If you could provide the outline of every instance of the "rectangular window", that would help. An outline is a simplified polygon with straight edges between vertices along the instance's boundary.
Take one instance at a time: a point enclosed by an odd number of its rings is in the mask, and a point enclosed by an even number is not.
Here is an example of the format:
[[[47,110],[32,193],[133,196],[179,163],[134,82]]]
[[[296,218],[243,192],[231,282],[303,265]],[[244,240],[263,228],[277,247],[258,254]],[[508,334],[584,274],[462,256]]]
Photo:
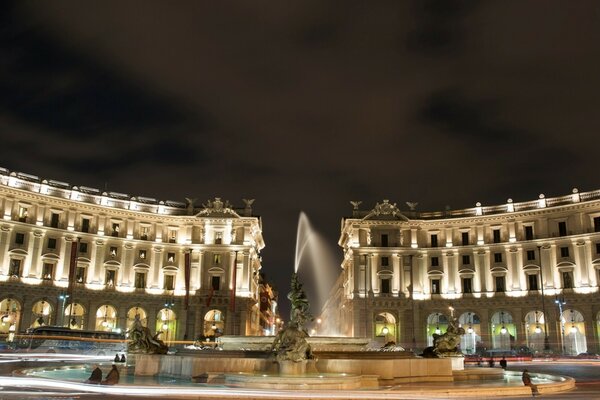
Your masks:
[[[500,229],[493,229],[493,243],[500,243],[501,241],[501,233]]]
[[[18,216],[19,218],[19,222],[25,222],[27,221],[28,213],[28,209],[25,207],[20,206],[19,208],[19,212]]]
[[[431,290],[432,294],[439,294],[441,293],[441,289],[440,285],[441,281],[440,279],[432,279],[431,282]]]
[[[43,263],[42,274],[42,279],[45,280],[52,280],[53,278],[54,265],[50,263]]]
[[[105,285],[110,286],[115,286],[116,282],[116,271],[114,270],[106,270],[105,275]]]
[[[169,243],[176,243],[177,241],[177,230],[175,230],[171,229],[170,231],[169,229]]]
[[[600,254],[600,243],[596,243],[596,254]]]
[[[502,261],[502,253],[494,253],[494,262],[497,263],[501,263]]]
[[[388,247],[388,235],[386,234],[382,234],[381,237],[381,247]]]
[[[213,257],[214,263],[215,264],[220,264],[221,262],[221,254],[214,254],[214,259]]]
[[[15,244],[24,244],[24,241],[25,237],[23,233],[16,233],[15,240]]]
[[[82,218],[81,231],[81,232],[88,233],[90,228],[90,219],[86,218]]]
[[[469,233],[467,232],[462,232],[462,245],[464,246],[469,245]]]
[[[533,226],[525,226],[524,228],[525,240],[532,240],[534,239],[533,232]]]
[[[167,253],[167,261],[173,263],[171,262],[175,262],[175,253],[171,252]]]
[[[79,265],[76,269],[75,281],[78,283],[84,283],[86,279],[86,268],[84,267],[79,267]]]
[[[174,290],[174,280],[175,276],[173,275],[165,275],[164,278],[164,289],[167,290]]]
[[[54,228],[58,228],[59,224],[59,220],[60,214],[58,213],[51,213],[51,217],[50,226]]]
[[[600,217],[595,217],[593,220],[594,228],[594,232],[600,232]]]
[[[527,260],[530,261],[535,260],[536,258],[535,254],[535,250],[527,250],[526,254],[527,256]]]
[[[146,250],[139,250],[139,258],[142,259],[146,259]]]
[[[215,232],[215,244],[222,244],[222,239],[223,233],[221,232]]]
[[[150,227],[145,226],[141,226],[140,229],[140,239],[143,240],[148,240],[149,228]]]
[[[568,271],[564,271],[566,272],[562,272],[562,276],[563,286],[564,289],[572,289],[573,287],[573,283],[572,272]]]
[[[528,286],[530,291],[538,290],[538,275],[536,274],[529,274],[528,277]]]
[[[80,242],[79,245],[79,252],[85,254],[88,252],[88,246],[87,242]]]
[[[55,238],[48,238],[47,247],[49,249],[56,249],[56,243],[57,243]]]
[[[12,259],[10,260],[9,269],[9,276],[20,276],[21,260],[19,259]]]
[[[503,276],[496,276],[495,279],[495,288],[496,292],[505,292],[505,277]]]
[[[561,247],[560,250],[561,257],[564,258],[569,257],[569,247]]]
[[[436,234],[431,234],[430,238],[431,240],[431,247],[438,247],[438,235]]]
[[[120,228],[120,224],[118,223],[113,223],[112,226],[112,231],[111,236],[115,237],[119,237]]]
[[[146,286],[146,273],[142,272],[136,272],[135,275],[135,280],[134,285],[135,283],[135,288],[140,289],[144,289]]]
[[[563,221],[558,223],[559,235],[560,236],[567,236],[567,226],[565,221]]]
[[[216,291],[220,290],[220,276],[212,276],[211,279],[211,288]]]
[[[463,255],[462,258],[462,264],[465,265],[469,265],[470,263],[470,256],[468,255]]]
[[[381,266],[389,266],[389,258],[387,257],[381,257]]]
[[[432,267],[436,267],[439,266],[439,258],[437,257],[431,257],[431,265]]]
[[[384,279],[381,279],[381,293],[384,294],[388,294],[391,292],[390,287],[390,279],[386,279],[388,278]]]
[[[463,293],[472,293],[472,278],[464,278],[462,279],[463,287]]]

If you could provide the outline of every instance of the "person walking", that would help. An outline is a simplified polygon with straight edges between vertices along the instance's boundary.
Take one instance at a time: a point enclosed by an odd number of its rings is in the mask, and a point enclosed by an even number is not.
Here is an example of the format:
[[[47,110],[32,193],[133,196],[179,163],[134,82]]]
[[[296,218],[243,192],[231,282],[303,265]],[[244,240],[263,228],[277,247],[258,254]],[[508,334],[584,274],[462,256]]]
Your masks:
[[[537,386],[532,383],[531,377],[529,374],[527,369],[525,369],[522,374],[522,380],[524,385],[530,387],[532,394],[532,396],[536,396],[540,394],[537,388]]]
[[[507,366],[507,361],[504,356],[500,361],[499,363],[502,369],[506,370]]]

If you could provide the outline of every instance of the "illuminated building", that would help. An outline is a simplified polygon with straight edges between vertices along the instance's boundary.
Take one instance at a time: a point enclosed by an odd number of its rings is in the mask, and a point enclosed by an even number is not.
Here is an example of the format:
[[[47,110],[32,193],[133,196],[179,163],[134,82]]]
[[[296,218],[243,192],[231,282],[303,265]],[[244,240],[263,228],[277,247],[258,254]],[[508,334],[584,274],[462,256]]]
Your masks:
[[[540,197],[533,201],[514,203],[509,199],[506,204],[487,207],[478,203],[474,208],[436,212],[418,212],[415,203],[406,203],[411,210],[401,211],[386,199],[371,210],[360,210],[360,202],[355,202],[352,218],[343,218],[339,243],[343,250],[342,270],[321,315],[331,331],[352,336],[368,336],[383,341],[393,340],[408,348],[422,348],[433,343],[433,333],[442,333],[446,330],[451,306],[465,331],[461,345],[462,352],[470,353],[483,348],[501,350],[516,349],[525,346],[535,352],[550,349],[559,353],[576,354],[588,351],[597,352],[600,327],[600,191],[580,193],[575,188],[571,194],[554,198]]]
[[[259,321],[259,272],[261,268],[259,252],[264,247],[261,218],[252,215],[252,200],[244,200],[246,207],[236,208],[218,198],[196,208],[191,200],[185,203],[137,197],[49,180],[43,180],[31,175],[0,170],[0,334],[8,334],[11,329],[18,332],[39,324],[71,326],[76,329],[125,331],[139,314],[144,324],[163,333],[161,338],[171,340],[223,334],[257,335],[261,332]],[[70,269],[74,272],[72,290],[68,290]],[[76,252],[71,264],[72,249]]]

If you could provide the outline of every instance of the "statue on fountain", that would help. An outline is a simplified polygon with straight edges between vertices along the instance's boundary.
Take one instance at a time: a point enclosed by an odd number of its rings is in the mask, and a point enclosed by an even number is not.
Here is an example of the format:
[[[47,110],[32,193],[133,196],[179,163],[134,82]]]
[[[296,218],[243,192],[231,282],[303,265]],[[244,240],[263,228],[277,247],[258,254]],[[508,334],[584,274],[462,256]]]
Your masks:
[[[150,329],[142,325],[139,314],[136,314],[134,321],[131,327],[128,331],[129,336],[128,349],[128,353],[160,354],[167,354],[168,350],[168,346],[163,341],[158,338],[162,332],[159,332],[152,336]]]
[[[303,326],[306,321],[312,321],[313,317],[309,312],[310,305],[296,273],[293,273],[291,283],[291,290],[287,296],[291,303],[291,307],[290,321],[285,328],[280,331],[276,336],[271,347],[276,356],[278,361],[289,361],[298,362],[313,358],[311,348],[306,338],[309,336],[306,330]]]
[[[460,327],[457,319],[454,315],[454,309],[450,306],[451,314],[447,330],[444,334],[433,334],[433,346],[425,348],[422,355],[423,357],[436,358],[449,357],[464,356],[458,349],[461,340],[461,336],[465,334],[464,328]]]

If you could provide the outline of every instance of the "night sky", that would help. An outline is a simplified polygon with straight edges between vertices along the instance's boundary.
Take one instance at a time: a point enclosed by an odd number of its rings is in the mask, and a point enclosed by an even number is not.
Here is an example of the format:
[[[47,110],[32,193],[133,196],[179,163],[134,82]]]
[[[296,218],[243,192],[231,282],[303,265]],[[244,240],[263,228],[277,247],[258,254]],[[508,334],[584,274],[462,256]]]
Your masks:
[[[337,246],[341,218],[351,214],[350,200],[362,200],[366,209],[385,198],[405,209],[405,201],[419,201],[419,211],[504,203],[508,197],[521,201],[570,193],[573,186],[585,191],[600,188],[596,152],[600,145],[600,6],[597,1],[492,1],[428,0],[376,2],[374,1],[314,1],[166,2],[162,1],[44,2],[3,2],[0,8],[0,166],[74,184],[163,199],[199,198],[198,204],[216,196],[241,206],[243,198],[255,198],[254,209],[264,220],[263,272],[286,294],[293,265],[298,212],[304,210],[340,261],[342,255]],[[320,264],[321,279],[340,267]]]

